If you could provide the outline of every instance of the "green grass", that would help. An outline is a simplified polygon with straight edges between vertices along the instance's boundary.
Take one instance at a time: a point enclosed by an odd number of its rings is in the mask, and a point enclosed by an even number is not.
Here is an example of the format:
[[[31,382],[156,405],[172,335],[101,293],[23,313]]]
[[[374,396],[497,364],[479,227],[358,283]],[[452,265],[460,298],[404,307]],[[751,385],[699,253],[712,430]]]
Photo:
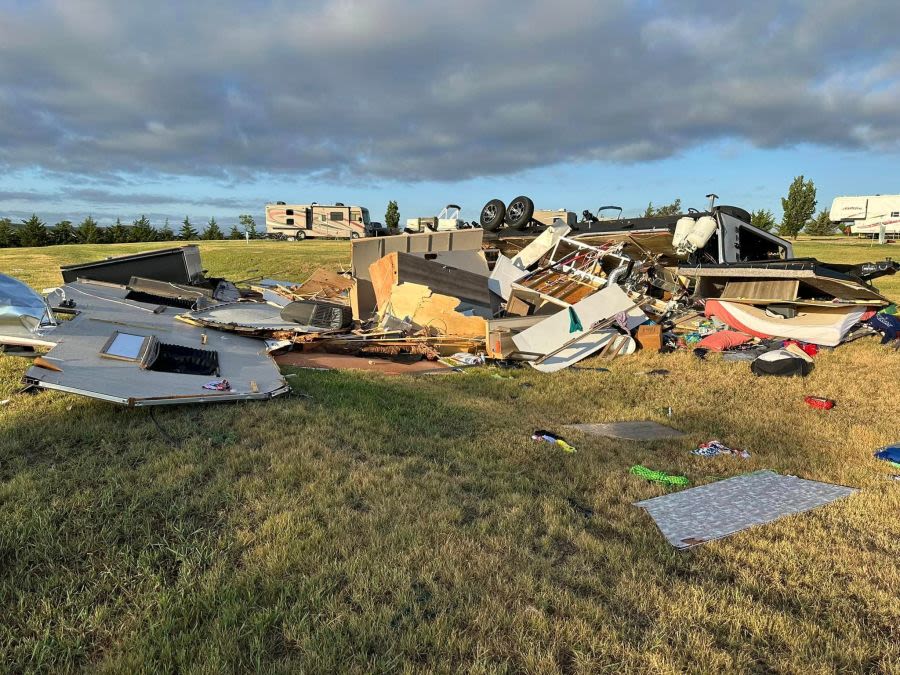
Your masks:
[[[382,672],[394,670],[572,672],[897,671],[900,573],[900,484],[886,479],[891,468],[871,458],[874,447],[899,440],[900,355],[867,339],[818,356],[816,370],[806,379],[755,379],[744,364],[699,362],[689,354],[641,354],[613,362],[610,374],[571,370],[546,377],[527,369],[496,376],[494,367],[441,377],[389,378],[370,373],[287,371],[296,395],[264,403],[157,409],[161,435],[148,410],[129,410],[64,394],[15,395],[25,362],[0,356],[0,427],[0,661],[4,670]],[[627,473],[635,463],[688,476],[697,484],[761,468],[863,488],[860,493],[827,507],[681,553],[673,551],[635,501],[664,491]],[[202,245],[209,272],[239,278],[261,274],[299,278],[320,264],[348,263],[346,243],[234,243]],[[684,441],[635,444],[567,435],[577,454],[529,440],[533,429],[625,419],[654,419],[686,430]],[[40,287],[59,283],[57,264],[142,249],[144,245],[0,251],[0,267]],[[849,243],[799,242],[796,254],[855,261],[883,257],[882,250]],[[694,444],[714,438],[750,450],[752,459],[702,459],[689,454]],[[833,397],[839,406],[826,414],[803,405],[806,393]],[[897,299],[900,287],[892,278],[879,285]],[[569,498],[595,511],[588,519],[572,508]],[[667,378],[642,375],[655,367],[672,371]]]

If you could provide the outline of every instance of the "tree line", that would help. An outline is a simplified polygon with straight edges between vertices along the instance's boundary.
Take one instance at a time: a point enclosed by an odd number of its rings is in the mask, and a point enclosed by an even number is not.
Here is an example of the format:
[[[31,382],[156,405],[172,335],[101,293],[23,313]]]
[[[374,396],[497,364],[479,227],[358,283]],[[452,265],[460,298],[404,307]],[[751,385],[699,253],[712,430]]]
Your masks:
[[[167,218],[161,228],[154,227],[146,216],[142,215],[129,225],[123,224],[119,218],[112,226],[101,226],[90,215],[77,225],[68,220],[63,220],[50,227],[35,214],[15,224],[8,218],[0,218],[0,248],[21,247],[36,247],[52,245],[152,242],[161,241],[236,240],[248,238],[255,239],[260,238],[255,219],[250,214],[239,215],[239,223],[232,226],[227,234],[220,228],[214,216],[200,229],[196,228],[186,216],[177,231],[173,230]]]

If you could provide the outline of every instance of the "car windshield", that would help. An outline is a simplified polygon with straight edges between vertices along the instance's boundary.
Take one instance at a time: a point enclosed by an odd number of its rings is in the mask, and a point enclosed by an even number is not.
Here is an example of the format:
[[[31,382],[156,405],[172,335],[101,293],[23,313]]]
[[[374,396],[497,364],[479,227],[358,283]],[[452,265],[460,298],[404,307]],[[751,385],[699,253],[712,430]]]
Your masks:
[[[361,208],[361,210],[363,221],[365,225],[369,225],[370,223],[370,218],[368,209],[364,208]]]

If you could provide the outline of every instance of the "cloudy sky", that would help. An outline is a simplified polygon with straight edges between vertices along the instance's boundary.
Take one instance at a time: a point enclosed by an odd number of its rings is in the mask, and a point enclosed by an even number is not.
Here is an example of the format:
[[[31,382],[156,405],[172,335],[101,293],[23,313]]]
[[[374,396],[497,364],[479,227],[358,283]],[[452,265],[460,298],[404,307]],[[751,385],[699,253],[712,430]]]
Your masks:
[[[714,190],[728,203],[780,211],[780,199],[792,177],[802,172],[817,183],[822,207],[836,194],[900,193],[900,4],[895,0],[759,0],[755,2],[619,0],[314,0],[302,2],[251,0],[120,2],[101,0],[0,0],[0,216],[37,213],[49,221],[91,213],[103,219],[138,215],[231,219],[241,212],[260,214],[266,201],[362,203],[381,219],[387,199],[399,200],[403,217],[433,213],[449,201],[461,203],[471,219],[489,198],[530,194],[540,207],[580,210],[614,203],[631,210],[681,197],[687,205],[703,206],[703,195]]]

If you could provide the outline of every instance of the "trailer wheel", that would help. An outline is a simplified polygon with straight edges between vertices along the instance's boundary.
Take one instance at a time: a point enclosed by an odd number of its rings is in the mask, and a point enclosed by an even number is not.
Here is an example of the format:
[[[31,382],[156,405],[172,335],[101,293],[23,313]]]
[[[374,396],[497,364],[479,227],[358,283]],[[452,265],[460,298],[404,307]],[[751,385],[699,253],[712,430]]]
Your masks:
[[[502,225],[506,216],[506,209],[504,203],[498,199],[491,199],[483,208],[480,215],[480,223],[483,229],[489,231],[497,231]]]
[[[506,223],[512,228],[521,228],[528,224],[532,219],[534,212],[534,203],[528,196],[519,196],[510,202],[506,210]]]
[[[306,234],[305,232],[301,230],[302,231],[297,231],[294,238],[295,241],[301,241],[305,239],[306,238]]]
[[[360,236],[358,232],[352,232],[350,238],[354,240],[357,239],[359,239]]]

